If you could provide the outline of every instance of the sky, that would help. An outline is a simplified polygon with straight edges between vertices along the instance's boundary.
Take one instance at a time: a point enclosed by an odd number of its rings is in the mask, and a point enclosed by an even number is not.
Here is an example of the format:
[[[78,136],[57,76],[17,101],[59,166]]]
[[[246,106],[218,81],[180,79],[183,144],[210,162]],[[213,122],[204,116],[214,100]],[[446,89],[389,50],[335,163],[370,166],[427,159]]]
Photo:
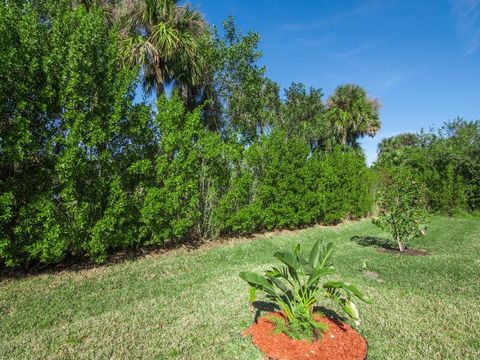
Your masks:
[[[412,132],[441,126],[444,122],[460,116],[468,120],[480,120],[480,0],[366,0],[362,1],[320,0],[190,0],[190,4],[202,11],[211,24],[221,27],[222,21],[232,14],[239,29],[245,33],[250,30],[259,33],[261,38],[260,49],[263,53],[261,64],[267,67],[267,76],[286,88],[293,82],[303,82],[309,87],[322,88],[326,98],[339,84],[354,83],[365,88],[371,97],[378,99],[382,105],[380,112],[382,127],[376,137],[361,140],[369,164],[376,159],[377,144],[382,138],[396,135],[403,132]]]

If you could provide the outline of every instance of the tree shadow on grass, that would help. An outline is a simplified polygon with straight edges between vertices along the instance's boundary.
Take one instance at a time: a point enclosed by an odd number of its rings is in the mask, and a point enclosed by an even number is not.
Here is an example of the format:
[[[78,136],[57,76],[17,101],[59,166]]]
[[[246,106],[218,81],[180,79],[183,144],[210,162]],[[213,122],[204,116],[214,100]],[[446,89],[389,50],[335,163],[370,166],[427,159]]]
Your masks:
[[[398,250],[393,244],[391,240],[386,238],[371,236],[354,236],[349,240],[353,241],[362,246],[370,246],[391,250]]]
[[[350,239],[356,242],[362,246],[371,246],[375,247],[378,251],[386,253],[401,255],[420,256],[427,256],[432,254],[425,250],[420,249],[408,248],[404,249],[403,252],[400,252],[399,248],[393,244],[391,240],[385,238],[370,236],[354,236]]]

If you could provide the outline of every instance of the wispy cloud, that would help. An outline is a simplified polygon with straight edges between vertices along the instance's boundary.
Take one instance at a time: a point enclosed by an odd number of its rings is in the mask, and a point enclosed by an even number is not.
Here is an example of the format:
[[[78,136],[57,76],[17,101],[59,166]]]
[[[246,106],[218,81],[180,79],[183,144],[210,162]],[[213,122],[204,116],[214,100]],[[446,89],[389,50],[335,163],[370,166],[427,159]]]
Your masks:
[[[359,6],[343,11],[340,11],[333,14],[328,14],[328,16],[322,17],[313,22],[291,23],[286,23],[281,25],[276,29],[279,31],[309,31],[321,29],[334,26],[348,20],[353,17],[358,17],[370,15],[375,11],[388,4],[391,1],[383,0],[371,0],[367,1],[363,1]]]
[[[378,85],[378,88],[382,91],[388,90],[389,89],[393,87],[402,82],[405,78],[407,74],[404,72],[397,72],[399,73],[394,73],[389,75],[383,79],[382,79]]]
[[[394,68],[386,69],[380,72],[377,72],[377,80],[374,84],[374,88],[375,88],[379,91],[385,91],[390,89],[404,82],[409,79],[423,77],[424,73],[428,68],[424,66],[411,66],[413,67]]]
[[[464,43],[466,55],[476,52],[480,47],[480,0],[450,0],[450,2],[455,19],[457,32],[462,42]]]
[[[296,37],[295,42],[302,47],[311,48],[323,47],[324,46],[332,42],[335,38],[334,36],[330,35],[326,35],[324,36],[317,37],[311,38],[297,38]]]
[[[359,44],[351,46],[344,50],[335,53],[332,55],[340,59],[345,59],[350,58],[365,51],[374,47],[379,46],[383,43],[386,37],[384,36],[377,36],[377,37]]]

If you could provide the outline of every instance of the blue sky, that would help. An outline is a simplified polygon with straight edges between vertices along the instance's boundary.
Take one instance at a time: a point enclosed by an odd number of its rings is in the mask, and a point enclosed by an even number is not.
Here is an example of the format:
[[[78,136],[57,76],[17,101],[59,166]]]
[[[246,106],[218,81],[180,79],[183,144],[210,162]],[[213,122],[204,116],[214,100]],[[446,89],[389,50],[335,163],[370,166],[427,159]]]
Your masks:
[[[203,11],[210,23],[221,26],[222,21],[230,15],[234,17],[239,28],[245,32],[252,29],[261,35],[260,49],[264,52],[262,62],[267,68],[267,75],[285,88],[293,81],[323,89],[327,97],[339,84],[351,82],[363,86],[372,97],[378,98],[383,105],[381,111],[382,129],[375,138],[361,141],[370,163],[376,158],[376,145],[381,138],[404,132],[439,126],[445,121],[460,116],[469,120],[480,119],[480,0],[423,1],[395,0],[338,1],[332,0],[304,1],[272,0],[190,0],[191,4]]]

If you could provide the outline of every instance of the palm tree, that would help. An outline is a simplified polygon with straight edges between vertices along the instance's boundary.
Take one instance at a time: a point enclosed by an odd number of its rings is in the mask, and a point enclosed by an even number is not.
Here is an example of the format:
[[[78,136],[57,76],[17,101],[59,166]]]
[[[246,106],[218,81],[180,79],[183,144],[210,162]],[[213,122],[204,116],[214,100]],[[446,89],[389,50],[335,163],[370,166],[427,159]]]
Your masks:
[[[346,84],[338,87],[327,101],[328,108],[326,114],[328,120],[332,131],[338,142],[343,145],[356,146],[358,138],[369,136],[373,137],[378,131],[381,125],[378,112],[380,105],[376,99],[369,98],[365,90],[359,86],[352,84]]]
[[[155,91],[157,96],[163,94],[166,86],[172,85],[179,90],[182,97],[186,99],[196,96],[197,89],[202,85],[203,71],[206,67],[202,54],[202,47],[209,37],[207,24],[200,12],[185,5],[178,5],[178,0],[125,0],[115,5],[114,18],[118,19],[121,25],[121,52],[124,63],[128,66],[140,66],[144,88],[147,93]]]

